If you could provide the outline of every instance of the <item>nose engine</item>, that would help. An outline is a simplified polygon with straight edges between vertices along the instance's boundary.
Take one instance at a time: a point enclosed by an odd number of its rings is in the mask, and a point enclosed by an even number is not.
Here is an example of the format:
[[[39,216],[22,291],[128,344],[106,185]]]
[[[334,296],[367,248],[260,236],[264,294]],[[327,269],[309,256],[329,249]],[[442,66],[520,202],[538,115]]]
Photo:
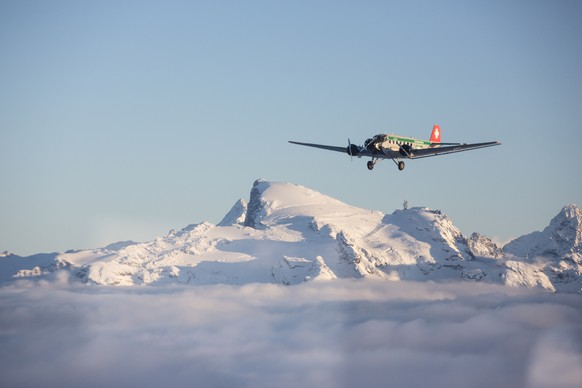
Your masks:
[[[368,150],[372,152],[381,151],[382,147],[382,143],[386,141],[387,137],[386,135],[381,134],[367,139],[364,143],[364,147]]]
[[[364,141],[364,147],[369,150],[371,151],[373,147],[374,140],[371,138],[369,138]]]

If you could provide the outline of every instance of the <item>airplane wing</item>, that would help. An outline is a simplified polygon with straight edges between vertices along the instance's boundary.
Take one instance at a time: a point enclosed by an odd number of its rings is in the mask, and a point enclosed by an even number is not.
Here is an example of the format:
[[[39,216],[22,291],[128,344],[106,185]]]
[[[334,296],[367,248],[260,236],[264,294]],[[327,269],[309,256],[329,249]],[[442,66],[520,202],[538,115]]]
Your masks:
[[[423,149],[412,150],[410,157],[412,159],[424,158],[429,157],[447,154],[460,152],[483,148],[500,145],[502,144],[498,141],[494,141],[490,142],[467,144],[460,144],[452,146],[439,147]]]
[[[345,153],[347,154],[347,148],[344,146],[342,147],[325,145],[309,143],[297,142],[293,141],[289,141],[289,143],[300,145],[317,148]]]

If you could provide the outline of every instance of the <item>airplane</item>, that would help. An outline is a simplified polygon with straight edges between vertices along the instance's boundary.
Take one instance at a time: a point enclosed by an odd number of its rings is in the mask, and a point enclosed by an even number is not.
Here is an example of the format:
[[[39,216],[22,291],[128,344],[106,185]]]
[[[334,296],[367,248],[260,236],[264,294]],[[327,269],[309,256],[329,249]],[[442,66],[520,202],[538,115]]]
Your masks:
[[[405,163],[400,159],[417,159],[483,148],[500,145],[502,144],[497,141],[467,144],[468,143],[441,143],[441,126],[434,124],[432,132],[429,141],[395,135],[382,134],[378,134],[366,140],[363,146],[359,146],[351,143],[348,137],[348,147],[333,146],[293,141],[289,141],[289,143],[339,152],[346,153],[352,157],[372,157],[367,163],[368,170],[372,170],[377,162],[383,159],[391,159],[397,166],[401,172],[405,167]]]

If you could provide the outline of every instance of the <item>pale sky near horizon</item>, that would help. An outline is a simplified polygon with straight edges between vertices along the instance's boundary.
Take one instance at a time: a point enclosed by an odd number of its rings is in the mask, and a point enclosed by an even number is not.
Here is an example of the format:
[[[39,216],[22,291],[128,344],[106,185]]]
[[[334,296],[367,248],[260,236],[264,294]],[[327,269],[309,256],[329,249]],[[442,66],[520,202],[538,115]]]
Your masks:
[[[218,223],[238,198],[247,198],[255,178],[301,184],[356,206],[392,213],[407,199],[410,205],[443,210],[467,236],[476,231],[502,242],[545,227],[562,207],[572,202],[582,206],[582,127],[582,1],[289,1],[4,1],[0,1],[0,249],[23,255],[103,246],[119,240],[146,241],[192,223],[207,221]],[[288,139],[345,146],[348,138],[359,144],[375,133],[393,133],[427,139],[434,123],[441,125],[443,141],[477,142],[499,140],[503,146],[409,162],[402,173],[388,160],[368,172],[365,159],[287,144]]]

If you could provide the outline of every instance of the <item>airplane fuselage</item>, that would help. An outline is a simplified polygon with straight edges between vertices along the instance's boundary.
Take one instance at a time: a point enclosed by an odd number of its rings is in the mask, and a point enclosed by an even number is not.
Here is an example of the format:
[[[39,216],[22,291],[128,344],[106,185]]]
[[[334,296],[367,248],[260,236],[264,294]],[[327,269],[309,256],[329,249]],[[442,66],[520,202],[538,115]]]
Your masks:
[[[367,139],[364,145],[367,149],[373,152],[382,152],[389,155],[392,152],[399,152],[403,149],[414,150],[430,148],[434,148],[440,144],[409,137],[404,137],[396,135],[378,134],[369,139]]]

